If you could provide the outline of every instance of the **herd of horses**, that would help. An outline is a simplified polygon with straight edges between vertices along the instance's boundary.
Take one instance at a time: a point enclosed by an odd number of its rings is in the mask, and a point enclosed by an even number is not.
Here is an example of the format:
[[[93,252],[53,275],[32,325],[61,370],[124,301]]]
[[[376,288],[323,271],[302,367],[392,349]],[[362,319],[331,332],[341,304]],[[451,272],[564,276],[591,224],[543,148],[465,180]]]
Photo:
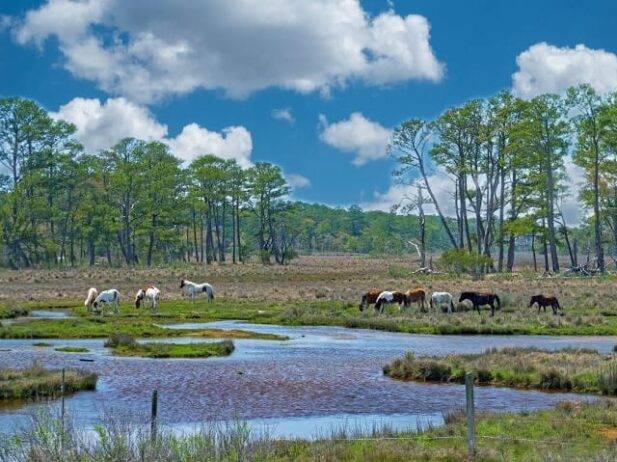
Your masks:
[[[110,289],[99,292],[96,288],[92,287],[88,291],[84,304],[89,312],[93,312],[104,313],[104,307],[111,307],[112,312],[117,314],[119,310],[120,294],[117,289]],[[214,300],[214,290],[211,284],[207,283],[196,283],[183,279],[180,281],[180,288],[193,302],[199,294],[205,293],[209,301]],[[134,299],[134,308],[139,309],[144,300],[149,300],[151,309],[156,310],[162,291],[153,285],[138,289]]]
[[[391,304],[398,304],[400,310],[410,307],[412,303],[417,303],[422,311],[425,311],[427,291],[421,287],[404,292],[398,291],[385,291],[373,289],[362,295],[359,310],[364,311],[369,305],[373,305],[377,313],[382,314],[386,305]],[[460,294],[458,302],[470,301],[474,308],[480,314],[481,307],[486,306],[490,307],[492,317],[496,308],[501,309],[501,302],[498,295],[490,292],[465,291]],[[447,292],[432,292],[429,303],[431,310],[440,309],[450,314],[455,310],[453,296]],[[546,307],[551,307],[554,315],[557,314],[557,310],[563,310],[555,296],[535,295],[530,298],[529,307],[538,306],[538,314],[542,308],[546,312]]]
[[[387,304],[398,304],[401,311],[416,302],[422,311],[426,310],[427,291],[421,287],[404,292],[373,289],[362,295],[359,308],[362,312],[370,305],[374,305],[375,311],[382,315]],[[84,304],[89,312],[104,313],[104,307],[112,307],[112,312],[117,314],[119,310],[120,294],[117,289],[110,289],[99,292],[92,286],[88,291]],[[493,317],[496,308],[501,309],[501,301],[497,294],[487,292],[465,291],[459,295],[458,303],[469,301],[479,313],[482,306],[489,306]],[[205,294],[210,302],[214,299],[214,290],[212,285],[208,283],[195,283],[182,278],[179,288],[193,301],[199,294]],[[138,289],[134,299],[134,308],[139,309],[144,300],[149,300],[151,309],[155,310],[157,306],[162,292],[153,285],[143,288]],[[456,311],[452,295],[447,292],[433,292],[430,298],[429,305],[432,310],[442,310],[450,314]],[[551,307],[554,315],[559,310],[564,311],[555,296],[535,295],[530,298],[529,307],[537,304],[539,313],[542,308],[546,312],[546,307]]]

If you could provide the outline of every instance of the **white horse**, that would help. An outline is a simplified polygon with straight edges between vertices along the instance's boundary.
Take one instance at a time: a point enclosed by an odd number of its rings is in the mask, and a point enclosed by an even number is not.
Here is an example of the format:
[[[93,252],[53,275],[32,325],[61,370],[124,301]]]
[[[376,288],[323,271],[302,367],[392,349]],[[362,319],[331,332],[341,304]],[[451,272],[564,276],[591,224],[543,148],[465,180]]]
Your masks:
[[[91,287],[88,291],[84,304],[88,311],[91,312],[93,309],[93,305],[98,293],[97,289],[93,287]]]
[[[198,284],[184,279],[182,279],[180,284],[180,288],[185,290],[186,294],[194,301],[196,295],[203,292],[207,293],[208,299],[211,302],[214,298],[214,290],[211,284],[205,283]]]
[[[110,289],[101,292],[96,298],[93,303],[94,308],[99,310],[99,306],[102,313],[103,309],[103,306],[108,304],[112,306],[113,312],[117,314],[119,310],[120,295],[117,289]]]
[[[447,313],[451,314],[454,309],[453,298],[451,294],[447,292],[433,292],[430,301],[430,307],[435,310],[438,309],[443,309],[444,305],[447,309]]]
[[[149,286],[145,289],[139,289],[136,295],[134,303],[136,308],[140,308],[141,302],[145,299],[150,300],[152,309],[155,310],[157,306],[158,300],[160,296],[160,290],[154,286]]]

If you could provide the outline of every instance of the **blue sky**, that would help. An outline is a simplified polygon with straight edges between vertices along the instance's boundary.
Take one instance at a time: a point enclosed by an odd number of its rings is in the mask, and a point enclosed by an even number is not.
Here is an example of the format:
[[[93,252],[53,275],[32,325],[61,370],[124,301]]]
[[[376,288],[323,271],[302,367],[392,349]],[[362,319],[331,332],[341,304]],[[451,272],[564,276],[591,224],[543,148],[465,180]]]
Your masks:
[[[433,118],[448,107],[478,96],[487,96],[514,85],[512,75],[518,71],[529,85],[518,90],[524,96],[548,90],[557,91],[584,80],[603,90],[617,89],[617,35],[615,31],[617,5],[615,1],[401,1],[395,2],[342,0],[340,8],[325,8],[322,0],[309,0],[264,12],[245,0],[240,20],[224,6],[192,8],[186,0],[177,3],[158,0],[148,4],[146,19],[138,12],[126,12],[112,0],[87,0],[83,30],[75,30],[76,16],[71,0],[19,1],[1,0],[2,30],[0,37],[0,94],[32,97],[53,113],[76,98],[99,101],[100,107],[87,104],[91,111],[104,111],[109,98],[124,98],[114,111],[126,111],[129,117],[144,118],[151,137],[174,139],[178,153],[195,149],[190,143],[211,146],[232,157],[238,155],[247,162],[270,161],[279,164],[287,174],[307,178],[294,190],[294,197],[313,202],[346,205],[357,203],[383,208],[401,192],[392,190],[391,177],[393,163],[379,146],[382,133],[409,117]],[[407,23],[410,35],[397,35],[394,31],[410,15],[420,15],[431,28],[425,49],[390,58],[385,65],[338,61],[342,52],[332,48],[348,41],[365,44],[374,56],[385,51],[376,41],[362,36],[378,31],[376,23],[380,16],[392,22],[379,31],[387,31],[394,45],[415,48],[420,41],[413,23]],[[171,53],[194,46],[204,50],[195,68],[184,65],[169,75],[159,69],[160,52],[167,44]],[[89,61],[88,51],[77,47],[98,39],[99,51],[118,53],[109,66]],[[281,20],[273,15],[292,14],[301,19],[302,31],[287,31],[280,41]],[[336,38],[339,26],[319,17],[345,19],[346,12],[356,13],[354,26]],[[119,68],[110,78],[109,68],[139,59],[142,48],[152,58],[127,71]],[[352,113],[359,113],[368,126],[336,126],[349,120]],[[237,144],[225,139],[226,127],[238,127]],[[364,143],[369,160],[360,165],[353,163]],[[288,109],[293,121],[272,117],[274,110]],[[435,60],[423,65],[410,65],[406,58],[420,59],[429,56]],[[195,124],[192,137],[176,138],[185,126]],[[101,148],[115,133],[112,128],[108,135],[89,144]],[[220,26],[223,32],[195,39],[200,33]],[[46,8],[36,19],[26,19],[26,13]],[[172,34],[163,34],[159,26],[179,28]],[[145,83],[133,81],[143,70],[147,77]],[[183,41],[183,26],[187,20],[187,42]],[[123,120],[114,112],[107,120]],[[107,19],[95,12],[106,9]],[[521,65],[516,58],[527,52]],[[225,66],[229,54],[234,65]],[[117,41],[127,49],[118,52]],[[73,105],[73,114],[84,108]],[[141,48],[129,48],[137,42]]]

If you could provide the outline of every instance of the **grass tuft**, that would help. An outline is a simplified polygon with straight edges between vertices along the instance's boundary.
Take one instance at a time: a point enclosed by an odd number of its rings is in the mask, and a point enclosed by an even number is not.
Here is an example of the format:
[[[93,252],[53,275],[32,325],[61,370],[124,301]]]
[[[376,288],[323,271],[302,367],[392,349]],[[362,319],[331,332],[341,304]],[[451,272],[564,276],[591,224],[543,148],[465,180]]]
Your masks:
[[[464,383],[466,372],[474,372],[477,384],[548,390],[570,391],[617,396],[617,359],[612,355],[603,355],[594,350],[584,349],[568,349],[557,351],[547,351],[535,348],[505,348],[501,349],[490,349],[481,354],[453,355],[442,357],[417,357],[409,353],[387,365],[383,369],[384,374],[394,379],[434,382]]]
[[[75,353],[82,353],[89,352],[89,349],[84,347],[72,346],[64,346],[62,347],[58,347],[53,350],[60,352]]]
[[[105,346],[111,348],[114,355],[121,356],[134,356],[152,358],[204,358],[216,356],[228,356],[234,351],[235,347],[231,340],[226,340],[219,342],[187,343],[186,344],[160,343],[140,343],[132,336],[125,334],[114,334],[105,342]]]
[[[24,369],[0,369],[0,400],[32,399],[58,396],[61,390],[62,376],[61,370],[47,369],[35,362],[32,366]],[[92,390],[96,388],[97,377],[95,373],[77,369],[68,369],[65,373],[65,392],[70,393],[82,390]]]

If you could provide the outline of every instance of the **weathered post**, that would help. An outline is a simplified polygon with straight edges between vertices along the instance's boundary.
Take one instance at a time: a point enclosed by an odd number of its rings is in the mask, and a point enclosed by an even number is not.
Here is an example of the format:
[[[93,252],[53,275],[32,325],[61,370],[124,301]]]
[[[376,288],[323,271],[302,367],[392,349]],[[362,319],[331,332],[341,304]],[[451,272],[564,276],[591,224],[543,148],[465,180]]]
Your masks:
[[[61,396],[61,426],[62,432],[64,432],[65,414],[65,393],[66,385],[65,368],[62,369],[61,378],[61,390],[60,388]]]
[[[474,385],[475,373],[467,373],[465,377],[466,401],[467,436],[468,448],[468,456],[469,460],[473,460],[475,458],[476,448],[475,421]]]
[[[151,408],[151,437],[152,443],[155,443],[157,436],[157,423],[158,401],[158,393],[156,389],[152,391]]]

